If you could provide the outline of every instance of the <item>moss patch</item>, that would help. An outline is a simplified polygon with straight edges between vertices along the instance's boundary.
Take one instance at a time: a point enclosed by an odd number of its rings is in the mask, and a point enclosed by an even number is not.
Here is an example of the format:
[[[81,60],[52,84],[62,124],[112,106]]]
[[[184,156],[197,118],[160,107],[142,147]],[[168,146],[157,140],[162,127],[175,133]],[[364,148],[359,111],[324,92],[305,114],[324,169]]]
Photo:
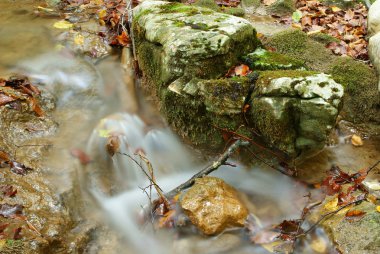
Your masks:
[[[254,52],[243,57],[243,61],[252,69],[257,70],[280,70],[297,69],[306,68],[303,62],[296,59],[277,52],[272,52],[259,48]]]
[[[347,57],[337,57],[329,66],[328,72],[332,74],[334,79],[345,87],[346,92],[345,101],[343,108],[342,113],[347,120],[358,123],[359,122],[364,122],[369,121],[380,122],[380,98],[379,93],[377,90],[377,78],[375,70],[363,63],[359,62]]]
[[[309,39],[305,33],[300,30],[294,29],[290,29],[279,33],[275,35],[267,40],[266,45],[276,48],[278,52],[286,54],[304,62],[308,69],[324,72],[328,71],[327,65],[334,60],[334,56],[329,49],[326,49],[324,45],[316,41]]]
[[[325,45],[330,44],[328,43],[334,42],[338,43],[341,41],[336,38],[328,34],[322,33],[317,33],[309,36],[309,38],[313,39],[314,40]]]
[[[290,14],[296,10],[295,5],[295,0],[277,0],[276,2],[269,6],[267,8],[270,13],[281,15]]]

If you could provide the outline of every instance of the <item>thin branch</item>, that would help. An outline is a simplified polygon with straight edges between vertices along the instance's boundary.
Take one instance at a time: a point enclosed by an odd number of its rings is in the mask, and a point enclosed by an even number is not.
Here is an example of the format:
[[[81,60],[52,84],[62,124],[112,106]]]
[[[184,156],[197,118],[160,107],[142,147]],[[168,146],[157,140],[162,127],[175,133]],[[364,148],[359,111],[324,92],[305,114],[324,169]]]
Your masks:
[[[170,208],[170,203],[168,199],[166,197],[161,188],[157,185],[156,180],[154,176],[154,173],[152,165],[150,161],[140,152],[138,154],[140,157],[146,164],[150,173],[151,178],[151,182],[152,182],[157,192],[157,193],[162,199],[164,203],[167,208]]]
[[[375,168],[380,164],[380,160],[378,161],[372,166],[367,170],[367,175]]]
[[[139,166],[142,171],[151,183],[156,187],[162,191],[162,189],[157,185],[156,184],[151,177],[145,170],[141,164],[135,159],[130,155],[126,153],[117,152],[117,153],[128,157]]]
[[[180,192],[192,186],[197,178],[201,178],[207,175],[216,170],[221,166],[226,164],[227,159],[240,147],[249,145],[249,142],[238,139],[235,143],[234,143],[215,161],[210,165],[203,169],[199,172],[194,175],[188,180],[174,189],[164,195],[166,195],[166,197],[173,197]]]

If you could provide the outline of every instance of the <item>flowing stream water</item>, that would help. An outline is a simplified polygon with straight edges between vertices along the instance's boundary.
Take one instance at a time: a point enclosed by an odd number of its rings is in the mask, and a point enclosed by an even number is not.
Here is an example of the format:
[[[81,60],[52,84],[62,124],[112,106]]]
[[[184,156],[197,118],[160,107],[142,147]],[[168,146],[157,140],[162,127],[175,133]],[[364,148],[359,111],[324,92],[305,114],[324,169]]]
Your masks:
[[[120,152],[127,154],[137,161],[141,161],[135,152],[142,149],[153,165],[155,175],[158,184],[164,191],[168,191],[186,180],[208,163],[199,159],[199,154],[182,144],[178,137],[166,126],[159,115],[143,97],[133,91],[134,81],[132,72],[123,72],[118,53],[97,62],[76,55],[67,49],[58,51],[56,37],[63,32],[53,28],[53,23],[59,19],[37,17],[33,14],[34,8],[44,1],[19,1],[1,0],[0,7],[0,77],[6,77],[13,73],[21,73],[29,76],[34,82],[38,82],[55,97],[57,106],[54,116],[59,125],[59,130],[53,138],[55,146],[45,160],[46,176],[55,185],[51,187],[60,194],[78,184],[86,204],[82,212],[87,218],[95,220],[114,229],[122,240],[114,245],[125,246],[122,253],[178,253],[179,248],[185,253],[220,253],[224,250],[219,240],[225,234],[242,235],[241,231],[237,230],[210,238],[202,237],[196,234],[180,237],[173,231],[160,231],[155,233],[149,226],[142,227],[137,218],[142,208],[149,204],[149,199],[142,189],[150,184],[138,164],[126,155],[116,153],[111,159],[106,150],[107,136],[114,133],[120,140]],[[264,225],[280,222],[285,219],[294,219],[299,217],[306,200],[307,187],[271,169],[261,166],[253,166],[248,168],[236,162],[237,168],[224,166],[212,175],[220,177],[243,193],[250,210],[257,216]],[[313,167],[326,167],[334,161],[345,161],[350,157],[340,152],[350,153],[350,147],[343,146],[343,150],[325,152],[319,163],[312,163]],[[248,240],[244,241],[225,253],[268,253],[263,247],[251,245]],[[70,157],[70,149],[78,147],[86,151],[94,161],[84,167]],[[318,229],[317,234],[327,246],[331,246],[322,230]],[[306,244],[299,253],[313,253],[312,247]],[[362,161],[363,166],[374,157],[369,154],[370,159]],[[310,236],[307,241],[311,241],[314,236]],[[325,253],[330,253],[328,247]]]

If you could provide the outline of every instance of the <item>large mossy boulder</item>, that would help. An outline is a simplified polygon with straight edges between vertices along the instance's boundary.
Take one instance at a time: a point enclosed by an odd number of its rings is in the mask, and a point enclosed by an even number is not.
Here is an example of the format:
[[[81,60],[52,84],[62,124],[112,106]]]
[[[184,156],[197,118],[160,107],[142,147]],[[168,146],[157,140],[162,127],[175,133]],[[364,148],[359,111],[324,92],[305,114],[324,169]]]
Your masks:
[[[189,81],[192,77],[205,78],[217,78],[224,74],[230,67],[238,62],[239,57],[253,51],[257,46],[259,42],[256,36],[256,31],[248,21],[237,17],[212,11],[211,9],[181,4],[158,1],[145,1],[134,9],[134,22],[133,27],[137,41],[138,60],[143,71],[159,88],[166,87],[177,78],[186,77]]]
[[[327,137],[334,126],[336,118],[339,112],[340,102],[343,95],[343,87],[325,74],[316,74],[311,72],[291,71],[280,71],[272,72],[268,71],[262,73],[260,78],[257,83],[257,87],[255,91],[255,96],[252,103],[252,111],[250,121],[257,129],[268,144],[285,152],[292,157],[309,156],[323,149],[325,145]]]
[[[327,136],[334,125],[339,110],[340,100],[343,94],[343,88],[328,76],[305,70],[308,62],[302,59],[262,50],[255,51],[259,43],[254,29],[250,23],[237,17],[215,12],[209,9],[180,4],[157,1],[147,1],[135,8],[133,28],[136,36],[136,45],[139,63],[144,75],[143,87],[154,96],[167,120],[180,136],[194,145],[205,148],[209,151],[222,149],[225,145],[228,131],[251,138],[256,135],[252,128],[258,129],[264,141],[272,147],[280,150],[294,158],[319,151],[324,147]],[[243,59],[257,70],[272,70],[262,72],[253,95],[252,108],[244,113],[242,109],[253,87],[254,76],[226,78],[222,78],[229,68]]]

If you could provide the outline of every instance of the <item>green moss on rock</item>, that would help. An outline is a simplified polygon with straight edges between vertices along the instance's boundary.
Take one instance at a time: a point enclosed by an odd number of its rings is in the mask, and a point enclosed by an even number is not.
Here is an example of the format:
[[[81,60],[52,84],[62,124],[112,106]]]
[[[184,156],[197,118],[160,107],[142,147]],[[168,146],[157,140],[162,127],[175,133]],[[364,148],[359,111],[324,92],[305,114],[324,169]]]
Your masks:
[[[328,72],[332,74],[335,80],[343,85],[347,93],[342,111],[344,118],[350,121],[358,123],[371,121],[379,123],[380,121],[380,96],[377,90],[377,76],[375,70],[363,63],[354,60],[348,57],[338,57],[331,63],[330,63]]]
[[[325,48],[324,44],[318,42],[310,39],[308,37],[305,33],[300,30],[296,29],[290,29],[276,34],[267,40],[266,45],[276,48],[278,52],[291,56],[299,60],[303,61],[308,68],[309,69],[322,72],[326,72],[328,69],[328,63],[334,60],[334,56],[329,49]]]
[[[296,9],[295,4],[295,0],[278,0],[266,8],[270,13],[280,15],[285,15],[293,13]]]
[[[245,15],[245,12],[243,8],[237,7],[226,7],[221,9],[222,11],[223,12],[227,14],[235,16],[242,17]]]
[[[340,41],[340,40],[328,34],[322,33],[317,33],[309,36],[309,38],[310,38],[316,41],[325,45],[326,45],[333,42],[339,43]]]
[[[197,0],[193,5],[205,8],[208,8],[214,11],[220,11],[220,9],[218,5],[216,4],[214,0]]]
[[[277,52],[272,52],[259,48],[254,52],[247,55],[243,57],[244,62],[253,70],[276,70],[305,69],[305,66],[303,62],[296,59]]]

